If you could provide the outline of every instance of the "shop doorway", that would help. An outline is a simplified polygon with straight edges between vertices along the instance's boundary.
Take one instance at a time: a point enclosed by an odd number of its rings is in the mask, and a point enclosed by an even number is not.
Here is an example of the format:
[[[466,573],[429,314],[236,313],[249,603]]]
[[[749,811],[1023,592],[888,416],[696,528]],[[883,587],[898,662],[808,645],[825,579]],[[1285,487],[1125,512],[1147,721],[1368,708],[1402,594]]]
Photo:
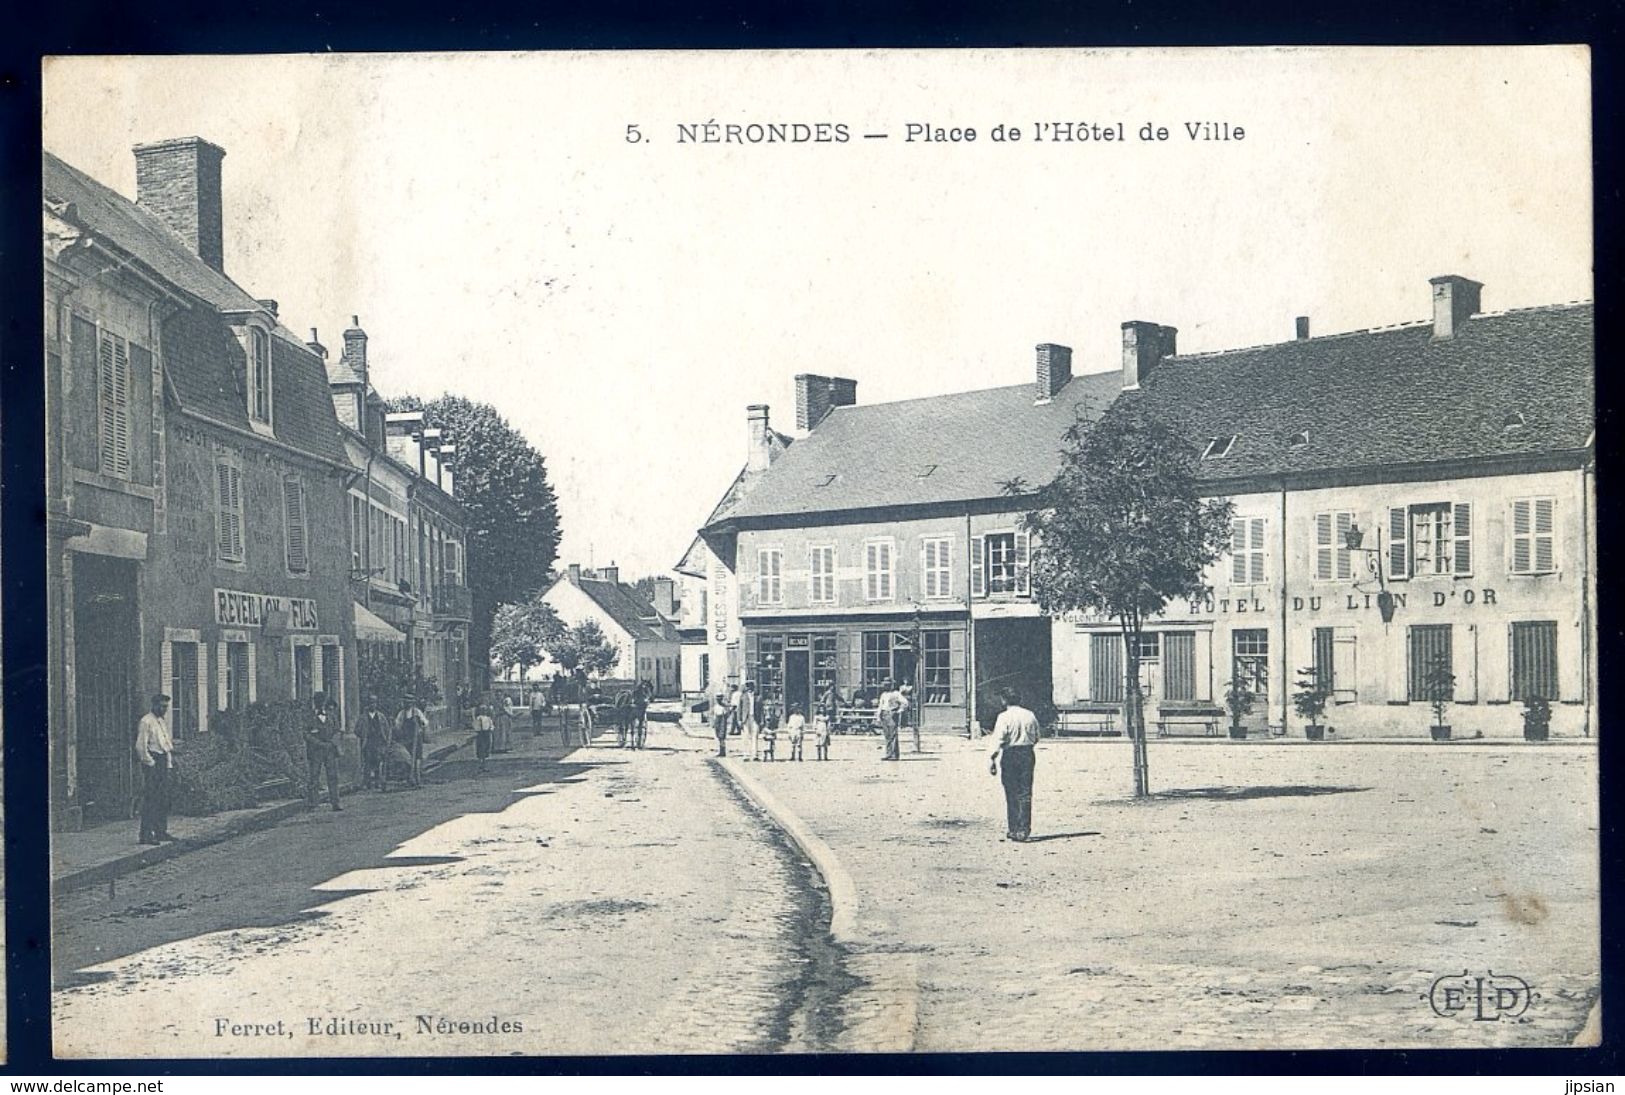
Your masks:
[[[137,562],[80,552],[73,556],[74,616],[78,790],[85,820],[88,824],[132,817],[133,810],[133,749],[137,722],[145,707],[139,696]]]
[[[785,652],[784,683],[784,697],[786,718],[791,709],[799,710],[805,715],[811,710],[812,698],[811,686],[812,682],[810,651],[806,649],[792,649]]]
[[[1051,622],[1046,616],[981,620],[975,622],[975,669],[977,688],[977,717],[984,727],[990,728],[1002,708],[998,695],[1003,687],[1015,692],[1017,702],[1034,711],[1042,721],[1053,717]]]

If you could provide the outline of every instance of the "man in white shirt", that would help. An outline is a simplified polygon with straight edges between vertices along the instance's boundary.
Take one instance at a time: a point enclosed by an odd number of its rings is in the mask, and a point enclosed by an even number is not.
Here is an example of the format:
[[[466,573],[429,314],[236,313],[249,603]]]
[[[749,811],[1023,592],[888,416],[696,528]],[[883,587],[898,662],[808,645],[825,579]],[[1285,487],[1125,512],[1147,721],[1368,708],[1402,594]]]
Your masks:
[[[877,717],[884,741],[884,750],[883,761],[896,761],[900,760],[899,749],[899,718],[902,711],[907,705],[907,700],[896,690],[894,681],[888,677],[882,684],[882,691],[877,700]]]
[[[162,693],[151,696],[151,709],[139,722],[135,746],[136,755],[143,768],[143,783],[139,843],[154,845],[175,840],[166,830],[170,803],[170,779],[172,764],[173,743],[165,719],[171,697]]]
[[[1016,842],[1025,842],[1030,838],[1034,751],[1040,735],[1040,725],[1033,712],[1017,704],[1014,694],[1006,688],[1001,694],[1005,708],[996,721],[993,733],[995,744],[990,757],[990,773],[1001,776],[1007,804],[1007,838]]]
[[[734,716],[742,727],[743,739],[744,759],[760,760],[760,706],[754,682],[747,681],[742,692],[738,693]]]

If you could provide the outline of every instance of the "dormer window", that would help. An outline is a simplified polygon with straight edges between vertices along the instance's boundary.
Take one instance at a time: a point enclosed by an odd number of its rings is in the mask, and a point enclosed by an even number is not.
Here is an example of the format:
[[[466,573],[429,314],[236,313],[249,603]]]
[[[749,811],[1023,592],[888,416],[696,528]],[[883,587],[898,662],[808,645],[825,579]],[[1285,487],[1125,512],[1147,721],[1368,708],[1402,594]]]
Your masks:
[[[271,342],[269,333],[260,327],[250,325],[248,329],[247,364],[247,394],[249,415],[252,421],[267,426],[272,425],[272,371]]]
[[[1288,444],[1290,449],[1296,449],[1306,447],[1309,442],[1309,433],[1306,429],[1289,435]]]
[[[1234,443],[1237,439],[1237,435],[1230,435],[1226,437],[1215,437],[1210,439],[1202,455],[1202,459],[1214,459],[1223,457],[1228,455]]]
[[[838,477],[836,474],[830,474],[825,476],[814,484],[818,487],[826,487],[834,483]]]
[[[1512,432],[1523,429],[1525,425],[1525,420],[1523,415],[1519,412],[1514,411],[1506,415],[1503,424],[1503,432]]]
[[[938,468],[938,464],[926,464],[919,467],[916,473],[916,478],[924,478],[928,477]]]

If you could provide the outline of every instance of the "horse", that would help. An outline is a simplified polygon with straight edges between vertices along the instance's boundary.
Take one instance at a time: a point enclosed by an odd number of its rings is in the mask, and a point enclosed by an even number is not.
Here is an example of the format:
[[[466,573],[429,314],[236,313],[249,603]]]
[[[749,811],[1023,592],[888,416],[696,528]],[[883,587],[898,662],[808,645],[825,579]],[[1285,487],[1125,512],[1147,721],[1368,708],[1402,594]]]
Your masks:
[[[634,729],[636,718],[636,711],[632,692],[623,691],[618,694],[614,703],[614,716],[617,732],[617,744],[619,748],[635,747]]]
[[[647,733],[648,711],[651,691],[647,683],[640,681],[632,692],[632,700],[634,739],[634,748],[641,749],[645,747]]]

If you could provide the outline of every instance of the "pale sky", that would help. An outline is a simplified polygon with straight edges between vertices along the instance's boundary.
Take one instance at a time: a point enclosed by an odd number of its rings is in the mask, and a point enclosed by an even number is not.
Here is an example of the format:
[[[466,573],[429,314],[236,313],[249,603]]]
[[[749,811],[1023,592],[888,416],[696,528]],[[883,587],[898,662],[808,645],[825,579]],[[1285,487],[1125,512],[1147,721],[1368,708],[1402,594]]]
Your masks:
[[[337,349],[352,312],[369,333],[374,382],[387,395],[457,393],[493,403],[545,455],[564,523],[559,562],[617,562],[627,577],[669,569],[745,459],[745,405],[770,403],[775,427],[793,432],[795,372],[853,376],[864,404],[1031,381],[1036,342],[1071,344],[1077,373],[1117,368],[1121,321],[1142,318],[1178,327],[1182,353],[1286,340],[1299,313],[1321,334],[1428,318],[1430,276],[1455,272],[1483,282],[1487,311],[1592,298],[1589,59],[1583,48],[1534,49],[317,55],[258,58],[74,58],[46,62],[45,147],[125,195],[135,196],[134,143],[196,134],[224,147],[225,269],[254,296],[277,298],[284,323]],[[848,143],[678,144],[678,123],[844,123]],[[1126,143],[1035,143],[1035,122],[1121,123]],[[907,123],[976,128],[975,143],[905,143]],[[1207,120],[1244,127],[1242,141],[1189,141],[1182,123]],[[1027,139],[997,144],[988,132],[999,122],[1019,124]],[[1164,143],[1136,139],[1146,121],[1168,128]],[[627,144],[628,122],[648,139]]]

